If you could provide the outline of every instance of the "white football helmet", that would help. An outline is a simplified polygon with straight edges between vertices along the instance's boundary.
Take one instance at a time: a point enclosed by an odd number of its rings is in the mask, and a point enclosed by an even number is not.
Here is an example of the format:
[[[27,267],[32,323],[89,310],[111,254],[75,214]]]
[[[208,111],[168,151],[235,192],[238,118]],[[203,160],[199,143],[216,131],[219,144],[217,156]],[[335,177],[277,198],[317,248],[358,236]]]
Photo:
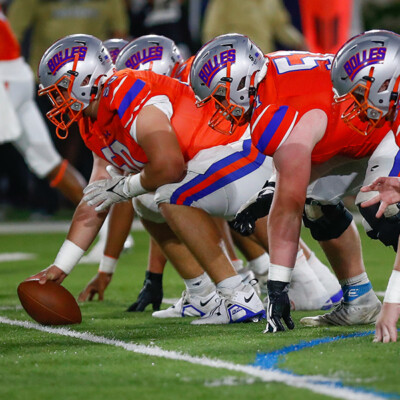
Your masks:
[[[214,129],[225,134],[232,134],[238,125],[244,122],[246,112],[252,107],[255,97],[257,84],[256,75],[266,63],[263,53],[248,37],[240,34],[233,33],[219,36],[210,41],[201,48],[194,59],[190,75],[190,81],[196,97],[199,108],[211,99],[216,103],[217,110],[209,121],[209,125]]]
[[[106,47],[110,54],[113,62],[115,64],[117,58],[120,52],[125,45],[128,44],[128,41],[124,39],[118,38],[113,38],[111,39],[105,40],[103,43],[105,47]]]
[[[123,48],[116,61],[116,68],[119,70],[127,68],[138,70],[151,70],[156,73],[162,75],[173,76],[178,67],[182,64],[183,60],[179,50],[174,42],[169,38],[159,35],[146,35],[133,40]]]
[[[395,117],[396,108],[399,102],[400,62],[400,35],[384,30],[372,30],[356,36],[343,45],[334,58],[331,71],[335,102],[342,102],[351,99],[351,103],[342,115],[342,119],[353,129],[364,135],[371,133],[376,128],[382,126],[386,120],[392,121]]]
[[[115,69],[110,55],[100,39],[90,35],[77,34],[64,37],[56,42],[44,53],[39,64],[38,73],[40,84],[39,96],[46,95],[50,98],[53,107],[46,115],[57,128],[56,132],[58,137],[65,139],[68,135],[68,127],[82,116],[82,112],[98,94],[98,89],[104,81],[114,73]],[[64,135],[59,134],[60,130],[65,131]]]

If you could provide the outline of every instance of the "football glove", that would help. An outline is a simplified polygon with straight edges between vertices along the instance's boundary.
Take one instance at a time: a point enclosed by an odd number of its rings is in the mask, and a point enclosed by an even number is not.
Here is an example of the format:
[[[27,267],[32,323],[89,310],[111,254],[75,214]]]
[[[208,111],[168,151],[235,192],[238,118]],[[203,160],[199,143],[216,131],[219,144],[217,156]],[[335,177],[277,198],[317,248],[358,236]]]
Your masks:
[[[255,228],[256,220],[269,214],[275,190],[275,182],[269,182],[267,181],[262,190],[261,190],[248,200],[239,210],[233,220],[229,222],[230,226],[239,233],[244,236],[249,236],[254,232]]]
[[[163,296],[162,279],[162,274],[154,273],[147,271],[146,272],[144,283],[142,288],[135,303],[132,304],[126,311],[133,312],[140,312],[144,311],[146,307],[151,303],[153,307],[153,311],[157,311],[161,309],[160,308]]]
[[[273,281],[269,280],[267,284],[268,292],[267,319],[266,329],[265,329],[264,333],[270,332],[274,333],[278,331],[285,331],[285,327],[281,321],[282,318],[289,330],[294,329],[295,325],[290,315],[290,303],[288,295],[289,286],[289,282]]]
[[[124,191],[124,184],[128,177],[122,175],[117,169],[110,165],[106,167],[106,169],[112,179],[105,179],[93,182],[83,190],[84,195],[83,200],[90,206],[98,205],[95,209],[98,212],[108,209],[112,204],[125,201],[131,197]]]

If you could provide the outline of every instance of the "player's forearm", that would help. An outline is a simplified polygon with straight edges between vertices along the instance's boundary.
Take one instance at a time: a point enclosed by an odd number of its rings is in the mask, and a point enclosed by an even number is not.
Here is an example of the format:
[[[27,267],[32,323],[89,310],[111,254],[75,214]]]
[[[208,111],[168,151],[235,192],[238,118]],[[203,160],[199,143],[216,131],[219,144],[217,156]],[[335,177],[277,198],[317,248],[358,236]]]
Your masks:
[[[272,208],[268,221],[268,234],[271,263],[287,267],[293,268],[295,263],[298,249],[298,243],[300,235],[301,223],[301,213],[293,212],[287,212],[279,206]]]
[[[71,241],[81,248],[86,251],[93,242],[105,219],[107,215],[107,212],[97,213],[94,209],[94,207],[88,206],[86,202],[81,201],[75,211],[69,231],[67,237],[67,239]]]

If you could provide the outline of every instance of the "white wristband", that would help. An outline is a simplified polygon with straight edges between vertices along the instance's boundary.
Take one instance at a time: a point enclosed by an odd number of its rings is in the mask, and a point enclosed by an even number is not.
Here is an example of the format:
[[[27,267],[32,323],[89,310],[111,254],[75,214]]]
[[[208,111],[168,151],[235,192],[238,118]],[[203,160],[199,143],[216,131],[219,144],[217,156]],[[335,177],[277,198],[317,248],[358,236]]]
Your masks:
[[[137,196],[148,192],[141,184],[140,172],[136,174],[132,174],[127,177],[124,183],[123,190],[124,194],[129,198]]]
[[[400,271],[394,270],[393,270],[389,280],[388,284],[384,298],[384,302],[387,303],[400,303]]]
[[[102,272],[112,274],[114,273],[117,266],[118,260],[118,259],[104,255],[103,255],[100,262],[99,268],[99,272]]]
[[[286,282],[290,282],[293,271],[293,268],[283,266],[271,263],[269,269],[268,276],[268,280]]]
[[[53,264],[60,268],[64,273],[69,274],[78,262],[85,252],[86,251],[82,249],[74,243],[67,239],[64,242],[59,251]]]

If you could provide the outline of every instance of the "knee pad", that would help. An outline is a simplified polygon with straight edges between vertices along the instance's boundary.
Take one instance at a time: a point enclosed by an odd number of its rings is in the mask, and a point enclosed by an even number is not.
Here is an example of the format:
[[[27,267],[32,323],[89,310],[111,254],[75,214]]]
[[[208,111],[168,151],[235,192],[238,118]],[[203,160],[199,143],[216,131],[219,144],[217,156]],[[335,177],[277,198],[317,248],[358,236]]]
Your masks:
[[[353,217],[349,211],[345,208],[343,203],[341,202],[335,205],[322,205],[317,202],[308,199],[306,203],[303,218],[304,225],[309,228],[313,238],[319,241],[325,241],[338,238],[346,230],[353,220]]]
[[[370,238],[379,240],[387,246],[392,246],[397,253],[397,248],[400,231],[400,211],[397,204],[390,206],[385,215],[380,218],[375,218],[375,216],[380,204],[376,204],[365,208],[359,207],[360,212],[366,222],[363,224],[367,234]]]

